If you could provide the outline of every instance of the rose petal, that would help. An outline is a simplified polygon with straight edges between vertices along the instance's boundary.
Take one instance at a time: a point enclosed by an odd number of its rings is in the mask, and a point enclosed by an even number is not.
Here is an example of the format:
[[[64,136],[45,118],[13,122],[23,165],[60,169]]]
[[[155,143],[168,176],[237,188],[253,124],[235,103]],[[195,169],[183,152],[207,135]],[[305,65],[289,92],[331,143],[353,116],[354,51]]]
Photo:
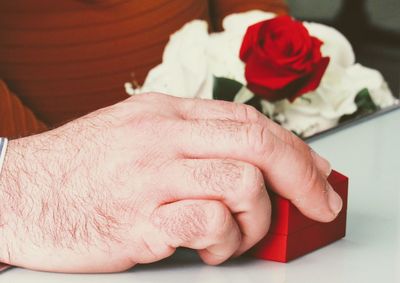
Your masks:
[[[322,42],[318,39],[309,35],[308,30],[299,22],[288,16],[281,16],[276,18],[256,23],[248,28],[240,50],[240,57],[245,63],[245,77],[248,83],[248,88],[255,93],[271,101],[287,98],[292,101],[305,93],[313,90],[317,88],[326,69],[329,63],[329,57],[323,57],[320,50]]]
[[[240,49],[239,56],[242,61],[247,61],[254,51],[254,48],[258,46],[258,39],[260,31],[264,23],[265,22],[261,22],[248,27],[248,28],[245,35]]]

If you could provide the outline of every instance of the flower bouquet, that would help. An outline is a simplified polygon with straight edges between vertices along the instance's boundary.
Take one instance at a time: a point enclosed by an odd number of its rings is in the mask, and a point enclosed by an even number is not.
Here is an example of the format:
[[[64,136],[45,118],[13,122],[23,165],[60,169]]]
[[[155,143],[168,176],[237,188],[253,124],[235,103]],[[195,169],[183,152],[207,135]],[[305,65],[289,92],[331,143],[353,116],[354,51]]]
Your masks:
[[[317,23],[300,22],[288,16],[277,16],[272,13],[256,10],[230,15],[223,20],[223,32],[209,33],[207,22],[199,20],[190,21],[172,35],[164,51],[162,63],[151,70],[142,86],[130,83],[125,84],[126,91],[130,94],[145,92],[162,92],[181,97],[213,99],[219,99],[252,105],[271,119],[304,139],[333,127],[345,121],[375,112],[382,108],[400,103],[393,96],[380,72],[363,66],[357,63],[351,45],[343,35],[332,27]]]

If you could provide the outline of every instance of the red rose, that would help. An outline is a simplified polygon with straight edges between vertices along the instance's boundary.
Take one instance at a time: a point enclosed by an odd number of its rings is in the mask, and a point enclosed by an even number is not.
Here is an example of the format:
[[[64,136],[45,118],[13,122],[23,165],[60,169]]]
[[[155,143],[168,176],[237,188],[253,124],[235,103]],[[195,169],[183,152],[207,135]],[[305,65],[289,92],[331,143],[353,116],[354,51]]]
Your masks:
[[[287,98],[292,102],[298,97],[317,88],[329,62],[329,57],[322,57],[320,49],[322,42],[318,39],[309,35],[308,31],[301,22],[294,20],[288,16],[281,16],[273,19],[260,22],[249,27],[244,37],[240,51],[240,59],[246,64],[245,69],[245,76],[248,83],[248,88],[253,92],[270,101],[274,101]]]

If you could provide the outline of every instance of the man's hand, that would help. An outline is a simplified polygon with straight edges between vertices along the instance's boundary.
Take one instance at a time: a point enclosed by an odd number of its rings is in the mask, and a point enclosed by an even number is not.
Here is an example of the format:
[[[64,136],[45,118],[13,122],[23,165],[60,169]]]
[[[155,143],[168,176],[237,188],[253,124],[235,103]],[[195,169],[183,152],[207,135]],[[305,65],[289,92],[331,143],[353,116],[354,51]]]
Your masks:
[[[329,163],[312,152],[309,147],[292,134],[276,125],[249,106],[220,101],[181,99],[159,94],[147,94],[133,97],[107,108],[102,109],[44,134],[11,141],[0,181],[1,242],[0,261],[32,269],[68,272],[109,272],[125,270],[136,264],[153,262],[169,256],[179,247],[197,248],[202,259],[208,264],[219,264],[233,255],[239,255],[259,241],[267,232],[270,222],[270,203],[264,183],[271,189],[292,201],[305,215],[319,221],[332,221],[341,209],[341,200],[328,184],[326,178],[330,171]]]

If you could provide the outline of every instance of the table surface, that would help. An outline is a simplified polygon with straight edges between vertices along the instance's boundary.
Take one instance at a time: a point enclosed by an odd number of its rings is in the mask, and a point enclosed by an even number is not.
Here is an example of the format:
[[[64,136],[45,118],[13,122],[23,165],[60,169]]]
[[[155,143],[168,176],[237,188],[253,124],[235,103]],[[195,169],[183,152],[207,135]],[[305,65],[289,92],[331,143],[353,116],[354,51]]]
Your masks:
[[[209,282],[243,282],[305,282],[309,283],[316,282],[400,282],[400,135],[400,109],[392,112],[360,124],[348,128],[312,142],[310,146],[330,160],[335,168],[349,176],[350,182],[347,233],[345,238],[319,250],[286,264],[271,262],[248,258],[237,259],[220,266],[214,267],[203,264],[193,252],[186,250],[179,251],[173,257],[158,263],[142,266],[138,266],[127,272],[115,274],[78,275],[37,272],[16,268],[7,271],[0,275],[0,282],[14,283],[25,282],[122,282],[175,282]]]

